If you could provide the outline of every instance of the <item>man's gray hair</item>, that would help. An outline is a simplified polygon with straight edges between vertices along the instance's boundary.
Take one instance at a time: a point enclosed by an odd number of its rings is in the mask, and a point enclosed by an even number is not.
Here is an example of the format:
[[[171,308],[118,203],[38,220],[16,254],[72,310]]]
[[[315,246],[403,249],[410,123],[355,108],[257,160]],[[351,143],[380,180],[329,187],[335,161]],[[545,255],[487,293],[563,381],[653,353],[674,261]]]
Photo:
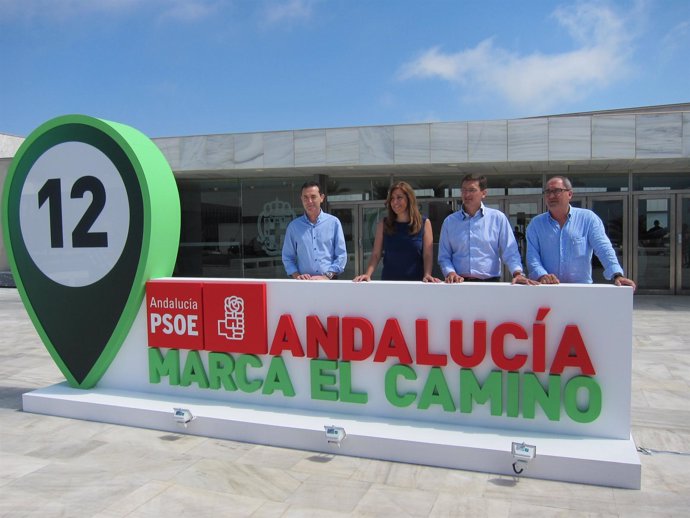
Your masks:
[[[550,178],[547,182],[556,179],[560,179],[567,190],[572,190],[572,184],[569,178],[565,176],[558,175]]]

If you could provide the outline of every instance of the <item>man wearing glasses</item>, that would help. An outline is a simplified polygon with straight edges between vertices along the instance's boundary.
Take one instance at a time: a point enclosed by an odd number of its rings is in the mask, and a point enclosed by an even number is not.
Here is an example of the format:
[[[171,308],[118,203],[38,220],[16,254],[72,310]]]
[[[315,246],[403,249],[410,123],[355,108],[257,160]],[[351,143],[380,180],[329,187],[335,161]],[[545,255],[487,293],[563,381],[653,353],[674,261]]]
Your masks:
[[[535,217],[527,227],[527,262],[530,278],[538,281],[543,284],[574,283],[592,283],[591,254],[595,253],[604,267],[604,278],[613,280],[617,286],[630,286],[636,288],[634,281],[625,277],[610,241],[605,232],[603,222],[593,211],[570,206],[573,194],[571,181],[567,178],[562,176],[555,176],[548,181],[544,194],[548,211]]]
[[[485,176],[466,175],[461,181],[462,208],[444,220],[440,234],[438,261],[447,283],[458,283],[466,281],[483,282],[496,282],[500,280],[502,261],[506,264],[513,276],[512,284],[537,284],[524,276],[521,259],[512,228],[506,216],[502,212],[484,206],[482,200],[487,196],[487,180]]]

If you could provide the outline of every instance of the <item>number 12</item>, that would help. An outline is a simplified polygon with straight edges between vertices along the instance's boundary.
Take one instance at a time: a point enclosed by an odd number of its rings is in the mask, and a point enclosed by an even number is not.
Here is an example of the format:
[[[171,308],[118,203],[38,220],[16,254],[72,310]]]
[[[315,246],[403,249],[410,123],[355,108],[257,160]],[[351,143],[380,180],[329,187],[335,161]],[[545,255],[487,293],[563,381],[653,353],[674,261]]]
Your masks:
[[[108,247],[108,241],[107,232],[89,232],[92,226],[104,208],[106,200],[105,188],[100,180],[93,176],[85,176],[78,179],[71,188],[70,199],[83,198],[87,191],[93,195],[91,203],[72,232],[72,248],[87,248]],[[61,187],[61,182],[59,178],[54,178],[46,181],[42,188],[38,192],[38,205],[40,209],[47,200],[49,205],[49,218],[51,242],[51,248],[63,248],[63,233]]]

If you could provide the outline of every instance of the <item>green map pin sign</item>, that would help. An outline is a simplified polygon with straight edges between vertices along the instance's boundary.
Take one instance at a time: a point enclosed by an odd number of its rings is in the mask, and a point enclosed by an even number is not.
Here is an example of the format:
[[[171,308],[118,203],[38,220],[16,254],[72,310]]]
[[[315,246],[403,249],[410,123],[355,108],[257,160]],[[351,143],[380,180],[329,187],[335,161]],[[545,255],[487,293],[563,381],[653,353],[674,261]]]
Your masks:
[[[179,244],[180,226],[179,194],[171,168],[157,146],[142,133],[128,126],[83,115],[66,115],[46,122],[29,135],[19,149],[10,166],[3,190],[2,209],[3,235],[10,265],[22,300],[44,344],[72,387],[92,388],[103,375],[121,347],[141,306],[147,279],[172,275]]]

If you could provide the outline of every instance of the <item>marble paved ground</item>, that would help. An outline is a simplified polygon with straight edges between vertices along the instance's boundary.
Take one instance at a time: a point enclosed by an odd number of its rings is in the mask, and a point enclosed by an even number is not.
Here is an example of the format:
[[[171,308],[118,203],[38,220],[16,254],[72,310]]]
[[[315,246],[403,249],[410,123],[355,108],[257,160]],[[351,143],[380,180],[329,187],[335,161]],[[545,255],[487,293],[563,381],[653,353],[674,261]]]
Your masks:
[[[22,393],[61,381],[62,377],[39,340],[14,289],[0,288],[0,517],[39,516],[43,518],[58,516],[88,517],[233,516],[280,517],[301,516],[470,516],[474,517],[551,516],[689,516],[690,510],[690,297],[635,296],[632,414],[635,443],[653,453],[642,456],[642,489],[637,491],[527,479],[329,455],[31,414],[20,411]]]

